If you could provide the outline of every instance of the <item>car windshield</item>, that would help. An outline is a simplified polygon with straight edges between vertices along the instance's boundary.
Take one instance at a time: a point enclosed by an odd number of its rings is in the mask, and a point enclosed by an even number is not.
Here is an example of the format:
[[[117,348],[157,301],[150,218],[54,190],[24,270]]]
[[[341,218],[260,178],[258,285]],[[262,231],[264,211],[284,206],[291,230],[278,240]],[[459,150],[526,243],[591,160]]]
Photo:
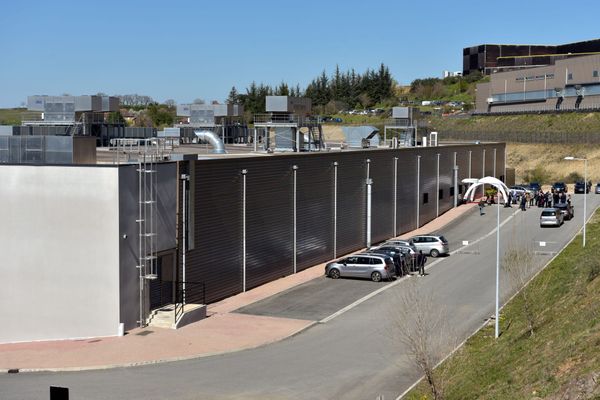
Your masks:
[[[447,239],[443,236],[439,236],[439,238],[442,242],[447,243]]]
[[[542,211],[542,216],[555,216],[555,211]]]

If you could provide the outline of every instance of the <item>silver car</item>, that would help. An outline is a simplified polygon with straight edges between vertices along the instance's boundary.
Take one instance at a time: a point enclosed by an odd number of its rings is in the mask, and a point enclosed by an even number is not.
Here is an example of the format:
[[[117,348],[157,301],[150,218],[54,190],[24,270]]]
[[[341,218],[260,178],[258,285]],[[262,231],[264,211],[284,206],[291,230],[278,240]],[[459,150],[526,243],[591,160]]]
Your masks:
[[[410,239],[410,243],[415,247],[417,251],[422,251],[426,254],[428,254],[432,257],[437,257],[440,255],[445,255],[449,254],[449,250],[448,241],[441,235],[430,234],[428,235],[419,235],[415,236]]]
[[[337,279],[341,277],[368,278],[375,282],[379,282],[385,279],[389,280],[395,278],[395,266],[391,257],[380,254],[366,254],[362,253],[343,258],[339,260],[328,263],[325,268],[325,275],[333,279]]]
[[[410,247],[411,245],[409,241],[410,240],[391,239],[393,240],[389,240],[384,243],[383,246],[402,246],[406,247],[406,246]]]
[[[541,213],[540,218],[540,227],[549,226],[556,226],[558,227],[562,225],[564,221],[564,217],[562,212],[558,209],[554,208],[544,208]]]

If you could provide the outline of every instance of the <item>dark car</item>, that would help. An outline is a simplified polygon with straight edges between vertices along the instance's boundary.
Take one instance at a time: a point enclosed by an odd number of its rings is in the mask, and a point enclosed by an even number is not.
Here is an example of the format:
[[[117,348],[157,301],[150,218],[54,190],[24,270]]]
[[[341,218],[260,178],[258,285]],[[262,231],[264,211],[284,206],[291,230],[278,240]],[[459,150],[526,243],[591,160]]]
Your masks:
[[[600,183],[597,183],[595,190],[596,195],[597,194],[600,194]]]
[[[366,253],[375,254],[381,254],[386,255],[391,257],[394,263],[396,276],[400,276],[404,275],[404,272],[406,263],[404,259],[404,255],[397,248],[389,247],[385,246],[377,249],[370,250]]]
[[[577,181],[575,184],[574,189],[574,193],[589,193],[591,188],[591,185],[592,184],[581,181]]]
[[[537,182],[530,182],[528,186],[530,190],[534,192],[535,193],[539,192],[540,188],[541,190],[541,185]]]
[[[574,216],[574,208],[571,204],[567,203],[558,203],[554,205],[554,208],[560,210],[563,215],[564,220],[571,220]]]
[[[552,186],[552,190],[556,192],[567,192],[567,187],[565,183],[563,182],[555,182]]]

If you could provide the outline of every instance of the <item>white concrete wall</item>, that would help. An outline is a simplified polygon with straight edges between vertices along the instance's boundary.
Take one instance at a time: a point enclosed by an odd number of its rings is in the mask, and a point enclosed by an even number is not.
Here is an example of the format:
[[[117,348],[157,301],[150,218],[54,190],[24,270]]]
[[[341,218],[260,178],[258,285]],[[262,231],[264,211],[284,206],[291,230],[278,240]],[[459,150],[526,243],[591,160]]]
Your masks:
[[[119,322],[119,224],[118,169],[113,167],[43,166],[16,166],[0,165],[0,343],[117,335]]]

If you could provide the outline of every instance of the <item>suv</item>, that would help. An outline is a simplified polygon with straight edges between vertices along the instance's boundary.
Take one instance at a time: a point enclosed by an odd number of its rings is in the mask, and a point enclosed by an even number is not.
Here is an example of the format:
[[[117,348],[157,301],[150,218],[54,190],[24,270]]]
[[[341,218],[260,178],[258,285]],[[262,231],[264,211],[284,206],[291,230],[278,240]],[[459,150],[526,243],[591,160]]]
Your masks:
[[[600,194],[600,183],[597,183],[595,190],[596,195],[597,194]]]
[[[529,189],[535,193],[539,192],[541,188],[540,184],[537,182],[530,182],[528,186],[529,186]]]
[[[564,220],[571,220],[574,216],[574,209],[572,205],[568,203],[564,202],[565,203],[556,203],[553,208],[560,210],[563,215]]]
[[[337,279],[341,277],[369,278],[375,282],[379,282],[384,279],[390,280],[395,277],[395,267],[393,259],[387,255],[377,254],[368,254],[362,253],[346,257],[342,259],[328,263],[325,268],[325,275],[333,279]]]
[[[560,193],[561,192],[567,192],[567,188],[565,183],[563,182],[555,182],[552,186],[552,190]]]
[[[542,210],[540,217],[540,227],[549,226],[555,226],[559,227],[563,224],[564,218],[561,210],[554,208],[546,208]]]
[[[591,184],[581,181],[577,181],[575,184],[574,189],[574,193],[589,193],[591,186]]]
[[[432,234],[428,235],[419,235],[415,236],[410,239],[410,243],[415,247],[417,251],[422,251],[426,254],[428,254],[432,257],[437,257],[440,255],[444,255],[449,253],[448,241],[441,235],[437,235]]]

